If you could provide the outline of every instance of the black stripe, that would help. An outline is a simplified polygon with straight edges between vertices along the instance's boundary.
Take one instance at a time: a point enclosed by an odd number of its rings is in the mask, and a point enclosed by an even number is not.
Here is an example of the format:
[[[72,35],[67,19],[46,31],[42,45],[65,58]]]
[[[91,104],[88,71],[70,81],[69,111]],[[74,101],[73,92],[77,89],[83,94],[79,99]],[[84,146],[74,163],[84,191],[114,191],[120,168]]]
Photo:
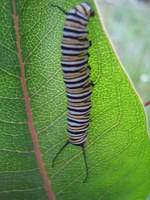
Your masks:
[[[88,31],[84,31],[81,29],[82,30],[77,30],[66,28],[64,28],[64,31],[74,33],[82,33],[80,34],[85,33],[89,34],[88,33]]]
[[[62,72],[63,70],[64,74],[67,74],[68,76],[69,72],[71,76],[73,72],[74,73],[82,73],[82,72],[87,70],[87,65],[83,66],[77,67],[72,68],[74,67],[62,67]],[[65,78],[65,77],[64,76],[64,78]]]
[[[65,83],[68,84],[72,84],[81,83],[88,79],[89,79],[89,73],[86,77],[80,80],[69,82],[64,80]],[[80,87],[81,87],[81,86],[80,85]]]
[[[80,45],[85,45],[86,43],[87,41],[88,43],[88,39],[86,38],[72,38],[73,41],[79,42],[79,46]],[[67,43],[62,41],[62,44],[67,44]],[[86,42],[84,43],[80,43],[81,42]],[[62,36],[65,37],[66,39],[66,36]],[[78,43],[76,44],[77,46],[78,44]],[[72,44],[74,43],[69,43]]]
[[[89,123],[85,123],[85,122],[81,124],[82,123],[71,122],[67,121],[67,125],[69,126],[69,129],[78,128],[79,131],[80,128],[83,129],[87,128],[88,124]],[[72,124],[72,123],[76,123],[77,124]]]
[[[76,117],[84,116],[88,118],[85,119],[89,118],[89,112],[87,112],[83,114],[77,112],[77,113],[73,114],[69,113],[73,116]]]
[[[86,40],[88,40],[85,36],[85,39],[83,37],[84,40],[80,39],[81,35],[77,36],[71,36],[63,35],[63,38],[72,39],[76,39],[80,41],[84,41],[86,38]]]
[[[92,92],[90,90],[90,93],[80,96],[75,96],[67,95],[66,94],[67,98],[74,100],[79,100],[77,99],[81,100],[89,96],[89,98]]]
[[[88,41],[88,39],[86,38],[82,38],[77,40],[81,41]]]
[[[86,52],[76,52],[68,54],[69,53],[62,52],[62,55],[65,56],[71,56],[69,57],[73,56],[71,57],[76,56],[81,56],[79,55],[84,56],[88,55],[88,53]]]
[[[67,118],[67,121],[79,124],[82,124],[83,125],[88,123],[89,122],[89,118],[87,121],[81,121],[83,122],[79,121],[76,121],[76,119],[72,120],[74,119]]]
[[[77,112],[81,113],[79,112],[86,112],[87,110],[87,112],[91,109],[91,105],[90,107],[85,109],[83,108],[79,110],[77,109],[74,108],[76,107],[72,108],[67,107],[67,109],[71,111]]]
[[[66,88],[71,89],[79,89],[83,87],[84,83],[83,84],[76,86],[68,86],[67,84]]]
[[[78,134],[83,134],[84,135],[87,131],[88,130],[82,131],[84,130],[73,130],[75,131],[68,129],[67,130],[69,133],[77,135]],[[88,126],[87,124],[87,126],[86,129]],[[73,137],[72,135],[71,137]]]
[[[70,74],[78,72],[80,72],[80,70],[82,70],[77,68],[76,70],[72,70],[72,71],[68,69],[64,70],[63,68],[63,71],[64,73],[69,74],[70,72]]]
[[[75,19],[67,19],[66,22],[69,22],[67,21],[72,22],[73,22],[77,24],[79,24],[86,27],[85,24],[80,21],[76,21]]]
[[[85,13],[85,15],[89,16],[88,15],[87,10],[85,8],[81,3],[80,5],[83,9]]]
[[[61,49],[64,50],[70,50],[79,51],[83,51],[88,49],[88,47],[84,47],[83,49],[83,47],[79,48],[75,48],[69,47],[61,46]]]
[[[83,65],[88,64],[88,61],[86,61],[81,63],[77,64],[79,63],[75,64],[65,64],[61,63],[62,67],[70,67],[68,68],[73,67],[79,67]]]
[[[80,19],[85,20],[83,21],[88,22],[88,20],[81,16],[76,14],[77,13],[73,14],[75,13],[68,13],[67,16],[73,16]]]
[[[76,39],[77,43],[73,43],[72,39],[70,42],[71,43],[62,42],[61,46],[66,46],[64,45],[72,46],[70,45],[75,46],[88,47],[89,47],[90,43],[91,42],[83,41],[83,42],[78,39],[77,41]]]

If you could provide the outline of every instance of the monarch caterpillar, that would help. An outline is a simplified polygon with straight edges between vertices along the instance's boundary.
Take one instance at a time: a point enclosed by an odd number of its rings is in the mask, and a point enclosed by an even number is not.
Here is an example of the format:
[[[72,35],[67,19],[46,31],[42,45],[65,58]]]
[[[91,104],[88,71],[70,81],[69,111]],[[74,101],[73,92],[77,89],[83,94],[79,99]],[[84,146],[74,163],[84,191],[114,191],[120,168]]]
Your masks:
[[[54,163],[59,154],[62,152],[69,143],[76,146],[80,146],[82,150],[86,169],[86,176],[83,182],[87,181],[88,175],[88,167],[86,158],[85,145],[87,139],[88,133],[88,128],[90,120],[91,99],[92,89],[93,85],[89,78],[90,72],[90,67],[88,64],[88,57],[89,59],[88,49],[91,45],[91,41],[88,41],[88,32],[87,27],[90,16],[94,16],[94,13],[88,3],[82,3],[77,5],[71,9],[68,13],[56,4],[51,6],[56,7],[62,11],[66,15],[66,19],[63,32],[63,36],[62,40],[61,49],[62,56],[61,61],[62,68],[64,81],[66,87],[67,105],[67,124],[68,140],[57,153],[55,157],[53,158],[52,163],[52,167],[54,167]]]

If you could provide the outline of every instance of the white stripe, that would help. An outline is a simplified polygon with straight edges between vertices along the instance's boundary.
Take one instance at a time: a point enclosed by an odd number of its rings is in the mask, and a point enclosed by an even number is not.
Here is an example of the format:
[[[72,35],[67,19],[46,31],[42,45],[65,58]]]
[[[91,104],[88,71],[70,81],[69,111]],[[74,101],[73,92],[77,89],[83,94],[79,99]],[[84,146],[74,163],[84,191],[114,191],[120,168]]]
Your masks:
[[[86,137],[86,133],[85,135],[83,134],[72,134],[68,132],[69,138],[72,139],[80,139]]]
[[[89,32],[88,31],[86,27],[82,28],[77,28],[73,26],[74,27],[66,25],[65,24],[64,28],[74,31],[80,31],[78,32],[83,31]]]
[[[88,36],[88,33],[76,33],[65,31],[63,31],[63,36],[65,36],[70,37],[68,36],[77,37],[83,37],[81,38],[86,37]]]
[[[76,84],[73,82],[78,82],[88,77],[89,75],[89,71],[86,71],[88,72],[84,75],[80,77],[76,78],[68,79],[64,79],[64,81],[69,82],[66,84]],[[77,67],[76,66],[76,68],[77,68]]]
[[[68,67],[62,67],[64,71],[68,71],[68,70],[72,72],[79,70],[79,71],[84,68],[87,68],[88,64],[85,64],[85,65],[78,67],[70,67],[72,66]],[[64,73],[65,75],[65,72],[63,72]],[[66,74],[67,74],[68,73],[66,73]]]
[[[68,101],[75,103],[79,102],[77,103],[85,101],[89,99],[91,95],[88,96],[83,98],[77,99],[72,99],[67,97]]]
[[[67,124],[70,126],[77,127],[81,127],[82,130],[82,126],[85,126],[89,124],[90,123],[85,123],[81,124],[73,122],[67,121]]]
[[[89,44],[82,45],[78,44],[63,44],[63,42],[61,46],[63,47],[74,48],[76,49],[87,48],[89,47]]]
[[[90,89],[89,91],[83,92],[83,91],[80,93],[69,93],[67,92],[68,99],[70,97],[74,97],[72,98],[77,97],[82,97],[86,95],[90,95],[91,91]],[[81,109],[81,108],[80,107],[80,109]]]
[[[67,15],[66,19],[66,23],[68,19],[71,19],[79,22],[84,25],[87,25],[88,22],[82,19],[75,17],[76,16]]]
[[[84,111],[80,112],[76,111],[72,111],[68,110],[68,113],[72,115],[75,115],[81,116],[85,114],[87,114],[91,111],[90,110],[88,111]],[[74,117],[75,117],[76,116],[74,116]]]
[[[80,142],[74,141],[69,141],[73,144],[80,144],[84,143],[87,139],[88,136],[86,136],[85,139],[81,140]],[[71,138],[69,139],[71,140]]]
[[[78,130],[74,130],[70,128],[67,129],[72,132],[74,133],[69,133],[68,131],[69,134],[73,134],[74,135],[75,134],[76,136],[76,133],[80,133],[81,131],[84,132],[85,130],[85,133],[88,129],[88,125],[87,128],[85,128]],[[82,132],[82,134],[83,134],[83,133]]]
[[[77,61],[79,60],[75,61],[63,61],[62,59],[61,64],[65,64],[64,65],[66,64],[67,65],[71,64],[69,65],[81,64],[87,61],[88,61],[88,57],[85,57],[87,58]]]
[[[67,105],[70,109],[74,109],[78,111],[79,110],[80,111],[82,109],[89,109],[91,106],[90,102],[89,105],[85,106],[81,106],[77,107],[75,106]]]
[[[78,38],[70,38],[72,39],[68,38],[63,38],[63,39],[62,43],[66,43],[67,40],[67,43],[72,44],[75,42],[75,44],[79,45],[80,44],[82,45],[85,44],[90,42],[87,40],[78,40]]]
[[[89,123],[89,117],[86,119],[81,119],[68,117],[67,118],[68,121],[69,119],[72,120],[79,122],[80,122],[83,123],[81,122],[85,123]],[[76,117],[75,115],[74,117]]]
[[[82,17],[86,20],[88,21],[90,19],[85,15],[84,15],[78,11],[77,14],[78,16]]]
[[[70,88],[79,87],[77,88],[81,87],[86,84],[89,80],[88,79],[83,82],[79,83],[74,84],[76,83],[70,84],[72,83],[66,84],[66,87],[70,89]]]
[[[60,51],[64,54],[71,55],[69,54],[73,55],[71,54],[75,55],[78,55],[83,53],[87,54],[85,53],[88,53],[88,49],[84,49],[86,50],[80,50],[82,51],[76,50],[62,50]]]

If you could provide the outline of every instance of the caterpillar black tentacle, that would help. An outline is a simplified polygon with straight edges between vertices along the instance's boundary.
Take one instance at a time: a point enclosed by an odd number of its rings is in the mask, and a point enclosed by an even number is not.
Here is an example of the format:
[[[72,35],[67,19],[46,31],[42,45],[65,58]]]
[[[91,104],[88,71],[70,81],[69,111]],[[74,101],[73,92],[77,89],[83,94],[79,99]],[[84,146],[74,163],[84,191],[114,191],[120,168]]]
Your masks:
[[[67,15],[67,11],[64,10],[64,9],[57,5],[53,4],[51,4],[52,7],[56,7],[66,15]]]
[[[84,148],[85,143],[82,143],[81,147],[82,149],[84,161],[85,163],[86,173],[85,180],[84,178],[83,182],[84,184],[87,180],[88,176],[88,168],[86,156],[85,147]]]
[[[52,162],[52,168],[53,168],[56,160],[59,155],[66,147],[70,142],[67,140],[66,142],[57,153],[53,159]]]

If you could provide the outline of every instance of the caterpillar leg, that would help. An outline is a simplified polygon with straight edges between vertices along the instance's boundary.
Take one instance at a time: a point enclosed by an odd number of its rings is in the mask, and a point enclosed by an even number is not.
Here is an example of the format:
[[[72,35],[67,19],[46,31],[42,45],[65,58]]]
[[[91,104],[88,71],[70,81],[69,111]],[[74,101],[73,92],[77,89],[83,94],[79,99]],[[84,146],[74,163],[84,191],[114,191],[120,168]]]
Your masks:
[[[67,141],[60,149],[56,154],[52,161],[52,169],[54,166],[54,164],[56,160],[59,155],[65,148],[70,142],[67,140]]]
[[[95,85],[93,81],[91,81],[91,86],[94,87]]]
[[[96,84],[92,81],[89,81],[91,82],[87,84],[83,87],[84,89],[90,87],[88,86],[92,86],[92,89],[95,85]]]
[[[92,41],[90,39],[89,43],[89,47],[93,46],[92,45]]]
[[[91,66],[89,65],[88,64],[88,69],[91,70]]]
[[[90,55],[91,54],[87,53],[87,56],[90,57]]]

